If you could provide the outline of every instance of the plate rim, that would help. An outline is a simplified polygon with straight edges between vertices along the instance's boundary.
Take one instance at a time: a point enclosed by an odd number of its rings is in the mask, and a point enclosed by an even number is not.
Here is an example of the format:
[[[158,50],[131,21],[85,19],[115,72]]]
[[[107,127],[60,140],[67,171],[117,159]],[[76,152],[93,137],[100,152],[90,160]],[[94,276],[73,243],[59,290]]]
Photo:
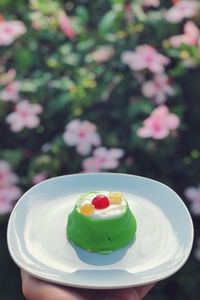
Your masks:
[[[18,267],[29,274],[37,278],[51,283],[64,285],[71,287],[88,289],[117,289],[134,287],[154,283],[166,279],[178,272],[184,265],[188,259],[191,253],[193,245],[194,239],[194,227],[191,215],[186,205],[179,195],[171,188],[167,185],[161,182],[154,179],[138,175],[122,173],[102,172],[94,172],[92,173],[78,173],[62,175],[49,178],[35,185],[30,188],[20,197],[12,211],[9,217],[7,228],[7,244],[9,253],[11,257]],[[10,237],[10,232],[13,216],[19,205],[27,195],[40,185],[43,185],[48,182],[56,180],[59,180],[59,178],[68,177],[88,177],[93,176],[102,176],[106,175],[119,177],[121,176],[128,177],[132,177],[153,182],[164,187],[165,189],[169,189],[176,197],[176,199],[182,206],[184,210],[187,215],[188,220],[190,224],[191,233],[191,237],[189,246],[187,249],[187,253],[184,258],[176,268],[173,268],[173,270],[162,276],[154,275],[152,279],[148,279],[144,280],[140,283],[119,283],[112,285],[108,285],[100,283],[96,285],[88,283],[89,284],[78,282],[71,282],[49,277],[43,273],[41,275],[35,270],[25,264],[23,265],[15,256],[12,250],[12,243]],[[102,270],[105,272],[108,270]]]

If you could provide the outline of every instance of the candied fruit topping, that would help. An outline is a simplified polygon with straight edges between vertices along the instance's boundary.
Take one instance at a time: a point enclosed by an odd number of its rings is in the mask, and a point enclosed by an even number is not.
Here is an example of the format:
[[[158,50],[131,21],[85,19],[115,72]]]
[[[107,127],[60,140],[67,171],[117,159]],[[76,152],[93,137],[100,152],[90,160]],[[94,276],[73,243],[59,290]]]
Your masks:
[[[109,205],[109,201],[108,197],[107,197],[104,195],[100,194],[96,196],[92,201],[92,203],[96,209],[104,209],[108,207]]]
[[[92,215],[94,213],[95,209],[94,205],[90,204],[85,204],[80,208],[80,212],[85,215],[88,216]]]
[[[120,192],[110,192],[109,194],[109,198],[110,204],[120,204],[122,201],[122,193]]]

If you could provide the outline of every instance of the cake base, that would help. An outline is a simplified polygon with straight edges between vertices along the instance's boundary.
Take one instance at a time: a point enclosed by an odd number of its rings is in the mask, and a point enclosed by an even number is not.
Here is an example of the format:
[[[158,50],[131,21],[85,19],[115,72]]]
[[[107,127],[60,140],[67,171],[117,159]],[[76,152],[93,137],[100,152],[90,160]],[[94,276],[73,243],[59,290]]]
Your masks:
[[[107,254],[119,249],[127,245],[133,241],[135,236],[136,228],[136,220],[127,204],[126,212],[122,215],[117,217],[106,219],[96,219],[89,217],[85,216],[78,211],[76,207],[73,210],[68,216],[67,229],[67,238],[72,241],[76,245],[90,252],[95,252],[103,254]]]

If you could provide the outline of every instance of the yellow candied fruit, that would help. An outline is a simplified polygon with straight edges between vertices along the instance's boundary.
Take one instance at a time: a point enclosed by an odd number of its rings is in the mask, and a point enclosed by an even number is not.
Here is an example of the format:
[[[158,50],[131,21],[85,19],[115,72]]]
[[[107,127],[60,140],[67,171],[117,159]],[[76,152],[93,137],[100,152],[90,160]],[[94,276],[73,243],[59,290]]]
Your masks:
[[[109,192],[109,200],[110,204],[120,204],[122,201],[122,193],[120,192]]]
[[[94,205],[90,204],[84,204],[80,209],[80,211],[83,215],[88,216],[92,215],[94,213],[95,209]]]

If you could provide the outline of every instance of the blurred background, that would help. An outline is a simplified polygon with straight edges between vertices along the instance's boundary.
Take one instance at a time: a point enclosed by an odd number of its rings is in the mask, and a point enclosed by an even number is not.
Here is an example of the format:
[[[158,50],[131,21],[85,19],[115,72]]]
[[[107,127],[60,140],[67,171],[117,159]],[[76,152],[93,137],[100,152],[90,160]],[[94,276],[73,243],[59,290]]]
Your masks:
[[[0,0],[0,194],[0,300],[23,300],[19,271],[9,256],[6,241],[6,231],[9,215],[19,196],[32,186],[47,178],[64,174],[83,172],[118,172],[146,176],[160,181],[170,186],[180,195],[191,212],[195,229],[195,239],[191,255],[184,267],[173,276],[157,285],[145,299],[164,300],[198,300],[200,293],[200,145],[199,131],[200,127],[200,17],[200,1],[167,0],[163,1],[155,0],[95,0],[54,1],[50,0]]]

